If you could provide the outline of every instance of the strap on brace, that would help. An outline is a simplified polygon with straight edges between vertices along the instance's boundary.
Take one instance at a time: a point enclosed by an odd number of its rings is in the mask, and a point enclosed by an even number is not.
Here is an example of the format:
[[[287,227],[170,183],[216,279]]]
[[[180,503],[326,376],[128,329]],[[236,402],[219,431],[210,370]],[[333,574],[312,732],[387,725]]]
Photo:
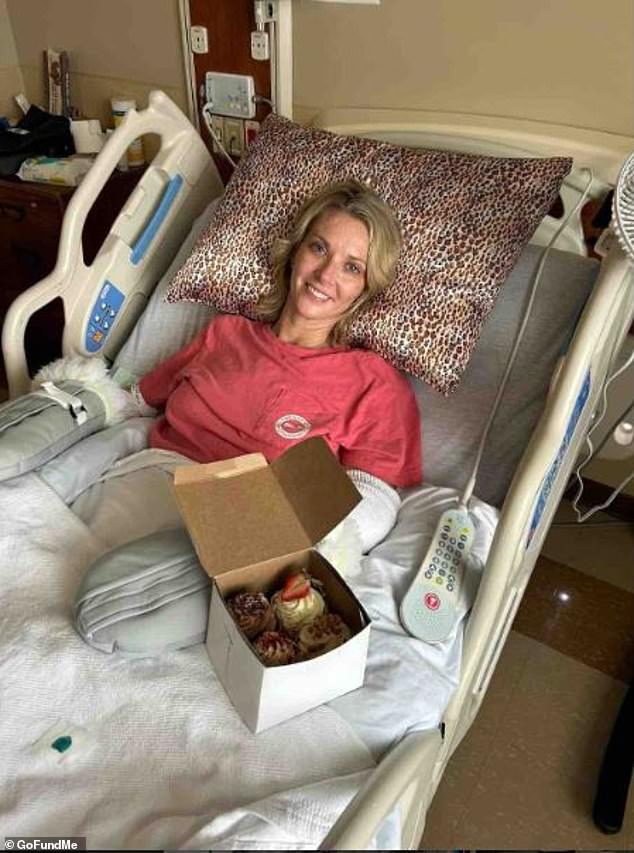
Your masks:
[[[79,427],[88,419],[88,413],[81,399],[66,392],[58,387],[52,381],[46,381],[41,384],[39,389],[33,393],[48,397],[68,411],[76,422]]]

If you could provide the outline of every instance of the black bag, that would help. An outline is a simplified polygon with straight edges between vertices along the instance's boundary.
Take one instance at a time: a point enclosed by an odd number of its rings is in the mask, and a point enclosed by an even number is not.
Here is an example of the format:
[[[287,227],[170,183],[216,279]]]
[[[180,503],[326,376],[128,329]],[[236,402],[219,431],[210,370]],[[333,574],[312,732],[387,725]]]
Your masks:
[[[59,157],[66,157],[76,152],[70,130],[70,121],[67,117],[50,114],[36,106],[32,106],[15,127],[0,131],[0,175],[11,175],[16,173],[25,159],[40,155]]]

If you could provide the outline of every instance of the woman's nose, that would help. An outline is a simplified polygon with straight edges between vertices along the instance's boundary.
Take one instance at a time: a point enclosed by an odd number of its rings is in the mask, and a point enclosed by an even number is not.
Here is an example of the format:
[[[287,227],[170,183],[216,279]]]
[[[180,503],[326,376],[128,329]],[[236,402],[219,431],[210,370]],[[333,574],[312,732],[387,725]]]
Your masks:
[[[336,274],[336,266],[333,258],[324,258],[319,267],[319,279],[325,283],[335,280]]]

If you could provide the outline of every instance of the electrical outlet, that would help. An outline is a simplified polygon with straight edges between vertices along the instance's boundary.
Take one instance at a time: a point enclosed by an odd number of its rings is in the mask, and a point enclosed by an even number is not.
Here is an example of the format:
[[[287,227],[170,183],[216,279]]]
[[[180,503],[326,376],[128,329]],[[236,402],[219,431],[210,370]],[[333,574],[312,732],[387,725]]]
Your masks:
[[[250,148],[258,133],[260,128],[260,123],[256,121],[250,120],[245,121],[245,145],[248,150]]]
[[[265,31],[255,31],[251,33],[251,56],[254,60],[263,61],[269,60],[270,56],[269,39],[269,34]]]
[[[226,147],[225,140],[225,134],[224,117],[216,115],[211,115],[210,120],[211,126],[217,138],[224,147]],[[216,139],[212,135],[212,148],[214,153],[220,154],[221,152],[220,148]]]
[[[224,141],[225,147],[230,155],[239,157],[243,156],[244,150],[244,123],[239,119],[226,118],[224,121]]]
[[[193,53],[198,54],[205,54],[209,52],[208,43],[208,32],[206,27],[202,26],[192,26],[190,31],[191,37],[191,48]]]
[[[252,76],[209,71],[205,76],[206,97],[212,112],[226,116],[247,119],[255,118],[255,87],[254,80]]]

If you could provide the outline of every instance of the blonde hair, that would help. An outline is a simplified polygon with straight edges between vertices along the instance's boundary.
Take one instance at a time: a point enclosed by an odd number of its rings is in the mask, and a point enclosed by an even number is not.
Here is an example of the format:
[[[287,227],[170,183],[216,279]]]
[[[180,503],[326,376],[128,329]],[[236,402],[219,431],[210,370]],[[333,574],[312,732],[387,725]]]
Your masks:
[[[366,285],[362,293],[333,327],[330,336],[332,344],[339,344],[345,339],[348,328],[355,315],[393,281],[401,245],[401,234],[396,218],[391,208],[369,187],[355,180],[328,184],[302,205],[286,237],[275,239],[271,251],[273,288],[259,299],[256,305],[256,312],[259,319],[271,323],[277,322],[289,293],[291,272],[295,253],[315,222],[328,210],[342,211],[364,223],[369,235],[369,244],[366,268]]]

